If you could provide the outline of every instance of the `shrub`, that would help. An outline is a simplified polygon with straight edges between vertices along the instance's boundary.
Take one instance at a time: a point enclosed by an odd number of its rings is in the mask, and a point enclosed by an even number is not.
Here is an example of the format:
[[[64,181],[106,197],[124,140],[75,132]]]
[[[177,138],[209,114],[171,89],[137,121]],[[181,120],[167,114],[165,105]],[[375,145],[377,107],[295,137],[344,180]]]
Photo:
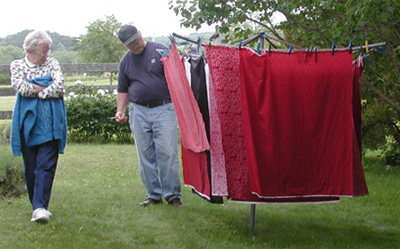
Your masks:
[[[0,143],[8,143],[10,141],[11,127],[11,120],[0,120]]]
[[[21,194],[26,192],[23,171],[23,165],[22,158],[18,157],[14,158],[12,155],[11,150],[6,148],[10,146],[9,144],[1,143],[0,146],[0,197],[16,197],[21,195]]]
[[[68,88],[69,95],[66,99],[66,104],[68,128],[68,140],[72,142],[91,142],[106,143],[111,142],[128,143],[132,143],[133,140],[131,134],[130,129],[128,124],[120,124],[116,122],[110,117],[114,117],[116,110],[116,95],[108,92],[108,90],[104,90],[92,87],[79,86],[81,87]]]
[[[384,156],[385,158],[386,165],[395,166],[400,166],[400,152],[391,150],[390,150],[386,152]]]

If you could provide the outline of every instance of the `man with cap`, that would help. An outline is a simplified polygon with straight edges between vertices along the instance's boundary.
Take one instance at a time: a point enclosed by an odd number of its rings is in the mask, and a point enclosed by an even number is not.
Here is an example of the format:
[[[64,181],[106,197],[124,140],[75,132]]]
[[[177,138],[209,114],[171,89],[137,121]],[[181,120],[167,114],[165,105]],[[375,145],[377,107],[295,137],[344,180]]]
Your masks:
[[[129,123],[134,139],[139,159],[139,164],[141,179],[147,191],[147,199],[139,205],[146,206],[162,203],[162,197],[170,204],[176,206],[181,206],[181,187],[179,175],[178,141],[176,116],[164,73],[163,65],[160,60],[161,56],[159,52],[167,48],[163,45],[155,42],[145,41],[139,31],[133,25],[125,25],[120,28],[118,35],[123,45],[129,49],[122,58],[119,65],[117,103],[117,110],[115,117],[117,122],[126,122],[127,118],[124,114],[129,105]]]

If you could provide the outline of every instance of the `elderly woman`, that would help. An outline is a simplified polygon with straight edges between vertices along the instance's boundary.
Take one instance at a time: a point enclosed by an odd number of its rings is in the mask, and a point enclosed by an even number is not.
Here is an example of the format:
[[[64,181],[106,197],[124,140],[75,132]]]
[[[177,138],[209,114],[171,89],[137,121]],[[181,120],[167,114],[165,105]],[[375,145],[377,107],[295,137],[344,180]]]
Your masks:
[[[51,214],[48,210],[49,202],[59,154],[64,152],[66,141],[66,115],[63,97],[64,91],[64,81],[59,62],[54,58],[49,58],[52,41],[47,32],[39,31],[33,31],[26,36],[23,47],[26,52],[25,58],[13,61],[10,66],[11,76],[11,83],[17,93],[17,98],[13,112],[11,138],[11,146],[14,157],[23,155],[25,179],[29,197],[33,210],[31,221],[48,223]]]

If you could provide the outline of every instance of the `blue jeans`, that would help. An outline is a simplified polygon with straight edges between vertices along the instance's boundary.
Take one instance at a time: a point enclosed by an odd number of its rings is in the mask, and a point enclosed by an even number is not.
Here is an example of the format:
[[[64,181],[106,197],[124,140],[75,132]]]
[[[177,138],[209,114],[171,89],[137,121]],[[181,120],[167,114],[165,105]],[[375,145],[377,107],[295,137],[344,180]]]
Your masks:
[[[179,173],[178,143],[177,128],[177,121],[175,111],[172,103],[162,105],[154,108],[150,108],[132,103],[129,103],[129,117],[130,127],[134,138],[139,160],[139,164],[141,179],[147,191],[147,198],[151,198],[159,200],[163,197],[168,202],[177,197],[181,199],[181,187]]]

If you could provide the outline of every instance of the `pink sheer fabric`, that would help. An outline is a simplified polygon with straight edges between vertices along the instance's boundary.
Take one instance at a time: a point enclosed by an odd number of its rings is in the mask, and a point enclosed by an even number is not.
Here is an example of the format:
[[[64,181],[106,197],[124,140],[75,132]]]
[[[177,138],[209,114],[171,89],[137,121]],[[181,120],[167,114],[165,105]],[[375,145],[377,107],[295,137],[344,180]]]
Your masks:
[[[182,159],[184,183],[197,191],[201,195],[210,199],[210,185],[207,167],[207,157],[205,151],[210,148],[208,142],[204,123],[199,108],[189,84],[185,71],[183,63],[178,54],[176,47],[174,45],[166,58],[162,58],[166,78],[177,117],[181,138],[182,148]]]
[[[173,103],[178,119],[178,123],[181,133],[182,142],[184,147],[195,152],[201,152],[209,149],[209,145],[206,134],[203,120],[199,108],[189,84],[185,71],[183,63],[178,54],[176,46],[173,46],[170,53],[166,58],[162,58],[165,74]]]

